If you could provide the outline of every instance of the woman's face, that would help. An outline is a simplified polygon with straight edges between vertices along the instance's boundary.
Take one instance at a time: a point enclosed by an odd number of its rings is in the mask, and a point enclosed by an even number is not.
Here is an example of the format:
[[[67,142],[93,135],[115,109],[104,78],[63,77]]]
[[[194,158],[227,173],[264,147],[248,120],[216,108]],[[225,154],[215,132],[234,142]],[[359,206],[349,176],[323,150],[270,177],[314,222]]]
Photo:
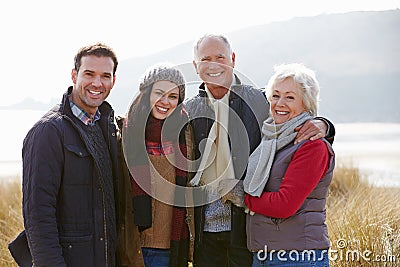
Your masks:
[[[162,80],[163,81],[158,81],[154,83],[151,91],[150,98],[151,114],[157,119],[163,120],[169,116],[174,110],[177,107],[179,98],[179,90],[178,86],[174,83],[170,81]]]
[[[276,83],[273,89],[272,96],[270,102],[270,110],[274,120],[276,124],[281,124],[297,116],[306,111],[305,106],[303,102],[303,97],[300,86],[292,79],[294,78],[289,77],[280,82]]]

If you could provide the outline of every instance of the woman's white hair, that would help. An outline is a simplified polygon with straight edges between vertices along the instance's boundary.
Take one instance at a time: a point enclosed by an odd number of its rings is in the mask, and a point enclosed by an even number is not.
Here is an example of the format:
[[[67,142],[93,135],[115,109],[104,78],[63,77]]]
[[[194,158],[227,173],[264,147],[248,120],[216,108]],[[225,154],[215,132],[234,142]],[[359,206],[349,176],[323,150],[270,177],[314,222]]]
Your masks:
[[[271,101],[274,88],[276,84],[288,78],[292,78],[295,83],[298,84],[302,92],[303,102],[306,108],[311,114],[311,115],[316,116],[318,111],[319,94],[320,90],[319,83],[316,78],[315,72],[312,70],[299,63],[293,63],[289,64],[285,64],[274,66],[275,73],[270,79],[267,85],[266,90],[268,100]]]

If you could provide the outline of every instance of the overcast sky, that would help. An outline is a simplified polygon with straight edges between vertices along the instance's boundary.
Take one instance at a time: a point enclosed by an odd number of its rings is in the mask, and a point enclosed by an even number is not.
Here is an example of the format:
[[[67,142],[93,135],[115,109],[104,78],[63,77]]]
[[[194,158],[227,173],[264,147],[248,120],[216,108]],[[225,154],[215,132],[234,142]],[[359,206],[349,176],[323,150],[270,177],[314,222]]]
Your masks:
[[[257,1],[211,0],[187,1],[171,0],[166,1],[156,0],[137,1],[103,0],[92,1],[76,0],[63,1],[45,0],[4,1],[0,12],[2,64],[0,68],[2,80],[2,95],[0,99],[0,106],[8,105],[22,100],[28,96],[47,103],[53,97],[60,98],[62,94],[71,83],[70,74],[73,64],[73,57],[80,46],[99,41],[104,42],[114,48],[120,61],[132,57],[145,56],[188,41],[192,41],[207,32],[228,34],[233,31],[255,25],[267,24],[274,21],[281,21],[296,17],[364,10],[384,10],[400,8],[400,0],[301,0]]]

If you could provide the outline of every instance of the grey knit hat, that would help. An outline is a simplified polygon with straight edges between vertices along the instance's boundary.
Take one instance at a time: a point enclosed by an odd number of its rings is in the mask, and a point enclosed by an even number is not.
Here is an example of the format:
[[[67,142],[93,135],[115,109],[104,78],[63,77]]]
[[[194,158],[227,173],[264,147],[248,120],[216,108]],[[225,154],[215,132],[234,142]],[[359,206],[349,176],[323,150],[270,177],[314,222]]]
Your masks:
[[[183,102],[185,95],[185,80],[183,75],[181,71],[177,68],[172,65],[166,64],[159,64],[151,67],[145,72],[140,81],[139,89],[142,93],[150,85],[154,84],[155,82],[163,80],[170,81],[178,85],[180,102]]]

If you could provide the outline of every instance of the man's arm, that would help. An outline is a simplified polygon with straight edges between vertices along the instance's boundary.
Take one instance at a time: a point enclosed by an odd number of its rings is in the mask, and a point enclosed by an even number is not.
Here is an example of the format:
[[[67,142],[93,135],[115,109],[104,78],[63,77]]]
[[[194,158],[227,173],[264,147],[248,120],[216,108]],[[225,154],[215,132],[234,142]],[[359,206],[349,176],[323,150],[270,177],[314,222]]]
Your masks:
[[[22,154],[23,156],[23,206],[24,224],[29,245],[35,266],[66,266],[62,253],[62,249],[60,245],[56,217],[57,198],[60,185],[63,166],[63,148],[59,131],[50,123],[39,125],[29,132],[24,142]]]
[[[327,126],[328,128],[325,137],[326,140],[332,145],[334,141],[335,133],[335,128],[333,123],[329,120],[323,117],[315,117],[316,120],[320,120],[324,122]]]
[[[295,140],[295,144],[305,140],[316,140],[325,137],[329,143],[333,144],[335,133],[335,129],[333,123],[327,119],[322,117],[317,117],[312,120],[308,121],[301,126],[297,127],[296,130],[298,133]]]

